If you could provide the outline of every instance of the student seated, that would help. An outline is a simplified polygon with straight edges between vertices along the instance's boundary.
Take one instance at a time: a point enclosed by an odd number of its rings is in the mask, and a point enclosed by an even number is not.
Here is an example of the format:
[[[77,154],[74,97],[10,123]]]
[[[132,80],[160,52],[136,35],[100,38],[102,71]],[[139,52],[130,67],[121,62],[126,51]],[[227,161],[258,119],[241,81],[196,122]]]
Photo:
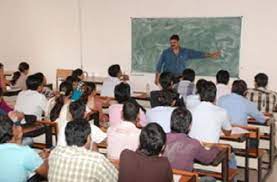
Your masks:
[[[187,96],[195,94],[196,90],[194,82],[195,78],[195,74],[194,70],[187,68],[189,69],[185,69],[182,74],[182,80],[178,83],[177,83],[175,87],[177,88],[177,92],[183,97],[184,101],[186,101]]]
[[[158,96],[159,106],[153,108],[149,110],[147,110],[146,117],[148,123],[156,122],[157,123],[162,127],[166,134],[171,132],[170,125],[170,121],[171,115],[173,111],[175,108],[173,107],[174,103],[174,101],[171,94],[168,92],[159,92],[160,95]]]
[[[168,160],[166,157],[160,157],[165,147],[166,139],[166,135],[162,128],[158,124],[154,123],[151,123],[142,129],[140,136],[140,143],[139,147],[136,151],[132,151],[127,149],[122,152],[120,156],[119,175],[119,182],[164,182],[173,182],[173,177],[172,170]]]
[[[196,160],[202,163],[207,164],[211,163],[215,158],[219,152],[219,150],[217,147],[213,147],[209,150],[206,150],[198,140],[191,138],[187,135],[189,131],[191,126],[192,116],[189,110],[183,107],[179,107],[174,110],[171,117],[171,133],[167,134],[167,139],[166,146],[164,154],[169,160],[172,168],[182,170],[193,171],[193,164],[195,160]]]
[[[267,88],[268,84],[268,76],[264,73],[258,73],[255,77],[255,88],[251,89],[248,89],[246,92],[246,97],[251,101],[256,103],[258,107],[258,111],[259,110],[262,112],[268,112],[270,113],[277,112],[277,92],[270,90]]]
[[[71,116],[69,112],[69,106],[71,102],[71,99],[73,88],[71,84],[67,82],[62,82],[60,85],[58,96],[57,94],[56,97],[52,98],[48,101],[46,114],[45,114],[47,118],[54,122],[57,122],[59,130],[66,124],[66,122],[71,120]]]
[[[230,135],[232,127],[230,122],[230,118],[228,117],[227,113],[224,109],[219,107],[215,105],[216,93],[216,87],[214,83],[209,81],[205,83],[205,89],[204,89],[200,92],[200,96],[201,102],[193,111],[192,109],[192,117],[193,117],[191,129],[189,133],[189,136],[198,140],[201,142],[214,143],[218,143],[220,137],[221,131],[223,131],[225,135]]]
[[[217,72],[216,76],[216,80],[217,84],[216,83],[217,91],[216,100],[217,102],[219,98],[225,95],[227,95],[231,93],[231,90],[229,86],[228,87],[229,79],[230,79],[229,72],[225,70],[221,70]]]
[[[225,109],[230,117],[232,125],[240,125],[247,126],[248,124],[247,119],[248,121],[248,117],[252,117],[256,119],[256,121],[260,123],[264,123],[265,122],[265,118],[263,114],[257,109],[257,105],[253,103],[246,98],[245,99],[245,94],[247,89],[247,85],[245,81],[241,80],[237,80],[233,82],[232,89],[232,94],[221,97],[218,101],[218,106],[219,106]]]
[[[0,89],[1,87],[3,91],[6,91],[6,86],[10,84],[8,80],[6,80],[5,75],[4,66],[1,62],[0,64]]]
[[[40,72],[35,74],[33,74],[39,77],[43,80],[43,88],[41,93],[44,95],[45,95],[46,98],[49,99],[55,96],[54,91],[52,90],[48,87],[46,87],[47,83],[47,80],[44,74]]]
[[[113,159],[118,160],[120,156],[120,153],[125,149],[129,149],[135,152],[138,147],[140,131],[136,126],[139,120],[139,107],[135,104],[131,102],[125,102],[123,106],[122,117],[123,119],[124,120],[116,125],[109,127],[107,133],[107,155],[109,159]]]
[[[103,106],[104,101],[95,95],[97,94],[96,89],[96,85],[92,82],[86,82],[84,88],[84,92],[80,99],[82,102],[86,104],[86,112],[90,113],[91,112],[99,112],[99,118],[98,118],[100,122],[105,123],[103,122],[108,122],[109,119],[107,115],[105,114],[104,113],[102,108]]]
[[[72,182],[87,181],[95,181],[112,182],[116,182],[118,178],[118,173],[115,167],[109,161],[105,156],[97,152],[90,150],[90,148],[92,141],[91,137],[92,133],[91,128],[89,123],[81,119],[77,119],[67,123],[65,130],[65,134],[67,146],[58,146],[54,149],[52,151],[49,157],[49,169],[48,178],[49,182],[68,181]]]
[[[79,100],[83,93],[84,85],[83,78],[84,80],[84,75],[83,70],[79,69],[77,69],[73,71],[71,76],[73,77],[73,81],[77,82],[75,87],[74,88],[72,95],[72,100],[75,101]]]
[[[21,145],[22,137],[23,134],[21,126],[14,125],[12,120],[6,116],[0,116],[0,165],[0,181],[6,182],[10,181],[15,182],[19,182],[26,181],[31,173],[35,172],[46,177],[48,168],[47,163],[43,161],[43,160],[36,151],[32,149],[28,146]]]
[[[108,69],[108,73],[109,77],[105,79],[101,89],[101,96],[114,97],[114,90],[115,86],[122,82],[122,81],[126,81],[130,79],[129,78],[127,75],[123,75],[121,70],[120,65],[116,64],[115,65],[111,65]]]
[[[43,88],[43,81],[36,75],[29,75],[26,81],[27,89],[28,90],[24,90],[19,93],[16,102],[15,106],[15,110],[21,112],[25,114],[32,115],[36,116],[38,120],[41,120],[43,112],[45,111],[47,103],[48,102],[46,98],[41,92]]]
[[[7,104],[3,97],[3,93],[4,95],[3,90],[4,89],[0,88],[0,115],[4,115],[9,113],[9,112],[13,110],[13,108],[9,105]]]
[[[147,124],[146,120],[145,111],[146,111],[140,104],[139,105],[135,99],[131,98],[131,90],[129,84],[123,82],[115,86],[114,93],[115,100],[116,102],[112,104],[109,108],[109,118],[110,126],[112,126],[116,125],[122,121],[122,112],[123,104],[126,102],[131,102],[138,106],[140,108],[139,117],[140,118],[139,123],[141,126],[145,126]]]
[[[18,71],[14,73],[12,79],[10,83],[11,83],[11,86],[22,89],[22,90],[26,90],[27,88],[26,81],[28,76],[29,70],[29,64],[25,62],[21,62],[18,67]]]
[[[63,123],[63,125],[61,125],[59,129],[58,140],[58,145],[62,146],[66,146],[66,142],[65,129],[67,123],[72,120],[76,121],[77,120],[83,120],[89,123],[90,125],[92,138],[92,142],[98,144],[102,142],[106,139],[107,135],[101,129],[94,125],[94,120],[91,119],[86,111],[86,104],[79,100],[80,101],[77,101],[70,103],[69,108],[69,115],[72,117],[71,120],[61,121],[57,121]]]
[[[196,84],[196,93],[193,95],[191,95],[187,96],[186,103],[186,107],[191,111],[197,106],[201,103],[200,98],[200,94],[199,94],[203,88],[204,89],[205,89],[205,85],[207,81],[204,79],[199,79]]]
[[[173,74],[169,72],[162,72],[159,78],[159,84],[161,88],[161,90],[153,91],[150,92],[150,103],[152,108],[157,106],[161,106],[159,104],[158,97],[160,94],[160,92],[169,92],[174,100],[174,106],[185,106],[184,101],[181,95],[180,95],[174,90],[173,85]]]

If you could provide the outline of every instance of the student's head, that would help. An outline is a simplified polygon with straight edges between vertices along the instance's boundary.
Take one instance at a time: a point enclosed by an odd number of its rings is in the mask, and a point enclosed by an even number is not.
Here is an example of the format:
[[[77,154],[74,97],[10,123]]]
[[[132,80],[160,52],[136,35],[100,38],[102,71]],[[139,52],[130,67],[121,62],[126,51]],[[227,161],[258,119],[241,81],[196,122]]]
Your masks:
[[[263,88],[267,87],[268,81],[268,76],[264,73],[258,73],[255,77],[255,86],[258,87],[265,87]]]
[[[216,79],[217,83],[219,83],[227,85],[229,81],[230,77],[229,72],[225,70],[221,70],[219,71],[218,71],[216,75]]]
[[[141,130],[140,139],[140,144],[138,150],[148,156],[156,156],[163,152],[164,147],[166,142],[166,135],[164,131],[160,125],[156,123],[151,123],[149,124]]]
[[[76,78],[79,82],[80,81],[84,79],[84,74],[82,69],[78,68],[79,69],[75,69],[72,73],[72,77]]]
[[[159,106],[170,106],[174,105],[174,98],[173,98],[171,93],[168,91],[161,91],[157,97],[157,102]]]
[[[72,76],[68,76],[66,79],[66,82],[70,83],[72,85],[73,89],[76,89],[78,85],[78,78]]]
[[[59,116],[62,108],[65,102],[65,98],[70,99],[70,98],[72,94],[73,88],[71,84],[67,82],[62,82],[60,85],[59,90],[59,94],[56,98],[55,100],[55,104],[51,111],[50,112],[50,120],[52,121],[56,121],[56,118],[57,120]]]
[[[204,79],[199,79],[196,84],[196,88],[198,95],[204,88],[205,90],[205,85],[207,81]]]
[[[207,81],[205,85],[205,88],[202,90],[201,91],[199,94],[200,94],[200,100],[203,101],[214,103],[216,97],[216,93],[217,91],[216,87],[214,83],[210,81]]]
[[[67,123],[65,130],[65,135],[66,141],[68,146],[73,146],[84,147],[88,149],[90,149],[89,148],[91,141],[90,135],[91,133],[91,128],[89,123],[82,120],[75,120]]]
[[[124,121],[129,121],[134,123],[135,125],[138,120],[139,110],[140,109],[138,105],[134,103],[130,102],[125,102],[123,106],[122,115],[122,117]]]
[[[85,118],[86,106],[86,104],[80,101],[80,100],[78,101],[77,101],[70,103],[69,108],[69,110],[73,120],[81,120]]]
[[[96,91],[96,85],[92,82],[86,82],[84,87],[84,91],[80,99],[83,102],[87,104],[88,100],[93,97],[97,94]]]
[[[35,75],[32,75],[28,76],[26,81],[27,89],[31,90],[35,90],[39,92],[41,92],[43,88],[43,81],[39,76]]]
[[[171,131],[175,133],[181,133],[188,134],[188,132],[189,132],[192,120],[192,116],[189,110],[188,110],[184,107],[178,107],[172,112],[171,119]]]
[[[168,72],[165,72],[161,73],[159,81],[160,85],[161,86],[163,90],[168,90],[172,88],[173,84],[173,77],[172,73]]]
[[[235,93],[242,96],[246,96],[245,95],[247,89],[247,85],[245,81],[243,80],[235,80],[232,85],[232,93]]]
[[[18,67],[18,70],[22,73],[26,75],[29,73],[29,64],[25,62],[21,62]]]
[[[45,85],[47,84],[47,82],[46,78],[43,73],[39,72],[33,75],[37,76],[41,81],[42,79],[43,85]]]
[[[193,82],[194,82],[195,78],[195,74],[194,70],[187,68],[189,69],[185,69],[182,74],[182,76],[183,80],[187,80]]]
[[[7,116],[6,115],[4,116],[0,116],[0,144],[2,144],[6,143],[11,142],[15,139],[17,138],[18,139],[22,138],[22,131],[21,127],[19,128],[15,126],[14,125],[13,121]]]
[[[114,94],[116,101],[119,101],[117,102],[122,103],[129,100],[131,96],[131,93],[129,84],[122,82],[120,84],[116,85],[114,90]]]
[[[169,40],[170,42],[170,47],[174,49],[179,47],[180,46],[179,41],[180,40],[179,35],[175,34],[171,36]]]
[[[119,77],[123,74],[122,73],[120,66],[121,65],[115,64],[113,65],[112,65],[108,68],[108,72],[109,76],[114,77]]]

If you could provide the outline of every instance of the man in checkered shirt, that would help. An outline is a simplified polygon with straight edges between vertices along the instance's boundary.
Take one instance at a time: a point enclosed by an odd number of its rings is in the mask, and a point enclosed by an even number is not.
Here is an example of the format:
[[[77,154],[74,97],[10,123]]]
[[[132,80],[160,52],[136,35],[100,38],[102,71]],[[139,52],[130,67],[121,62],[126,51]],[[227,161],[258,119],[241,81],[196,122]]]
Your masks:
[[[267,112],[272,113],[277,111],[277,93],[273,91],[267,89],[268,81],[268,77],[267,75],[263,73],[260,73],[255,76],[255,88],[253,89],[248,89],[246,93],[246,97],[251,101],[256,103],[258,107],[259,110],[263,112]]]
[[[49,182],[87,182],[91,181],[96,182],[116,182],[118,178],[118,171],[102,154],[89,150],[91,145],[91,140],[90,136],[91,132],[90,123],[80,120],[77,121],[72,121],[67,124],[65,131],[66,141],[69,146],[57,146],[51,153],[49,159],[49,167],[48,178]]]

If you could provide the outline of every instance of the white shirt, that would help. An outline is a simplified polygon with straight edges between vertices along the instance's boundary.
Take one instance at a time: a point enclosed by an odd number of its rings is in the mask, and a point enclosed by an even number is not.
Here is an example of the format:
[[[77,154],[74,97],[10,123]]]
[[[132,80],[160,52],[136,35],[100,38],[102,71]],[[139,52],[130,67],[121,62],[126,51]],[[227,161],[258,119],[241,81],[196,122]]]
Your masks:
[[[200,98],[201,97],[197,94],[198,95],[191,95],[187,96],[186,103],[185,101],[186,105],[186,107],[189,108],[187,109],[191,111],[192,110],[201,103]]]
[[[230,119],[227,114],[227,112],[223,109],[209,102],[201,102],[196,108],[192,110],[192,117],[193,119],[191,129],[189,135],[189,136],[198,140],[202,142],[214,143],[218,143],[222,129],[230,131],[232,127],[230,123]]]
[[[157,123],[162,127],[166,134],[171,132],[170,122],[171,124],[171,115],[174,109],[175,109],[174,107],[166,106],[160,106],[147,110],[146,115],[146,119],[148,123],[152,123],[153,122]]]
[[[231,88],[227,85],[219,83],[219,84],[216,85],[217,89],[216,101],[218,101],[219,98],[226,95],[231,94]]]
[[[16,101],[15,110],[23,113],[29,115],[35,115],[39,121],[42,117],[42,115],[46,108],[47,102],[48,102],[45,96],[36,91],[32,90],[23,90],[25,91],[21,91],[18,96]]]
[[[114,97],[114,90],[115,86],[119,84],[120,83],[122,82],[116,77],[110,77],[110,76],[104,80],[101,90],[101,96]]]

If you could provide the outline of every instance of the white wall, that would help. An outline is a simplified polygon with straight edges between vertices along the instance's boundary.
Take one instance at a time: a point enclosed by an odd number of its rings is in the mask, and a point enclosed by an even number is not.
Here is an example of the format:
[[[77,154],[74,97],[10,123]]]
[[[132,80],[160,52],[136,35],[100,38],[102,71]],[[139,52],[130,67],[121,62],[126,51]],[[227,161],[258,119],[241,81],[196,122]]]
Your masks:
[[[79,22],[82,26],[82,44],[83,48],[82,52],[84,67],[88,72],[93,72],[99,75],[106,75],[106,71],[108,66],[114,63],[120,63],[124,71],[131,72],[131,17],[201,17],[209,16],[213,17],[224,16],[243,16],[240,69],[240,77],[246,80],[252,87],[253,77],[257,72],[266,72],[270,77],[270,87],[277,90],[277,75],[275,59],[275,52],[277,40],[277,22],[274,17],[277,17],[277,1],[273,0],[262,1],[258,0],[231,1],[227,0],[214,0],[210,1],[202,0],[174,0],[170,1],[166,0],[105,0],[101,1],[87,0],[81,0],[81,22],[78,21],[78,0],[0,0],[0,22],[2,25],[0,31],[0,60],[11,68],[22,58],[27,58],[31,64],[33,69],[43,70],[52,80],[55,69],[59,66],[66,67],[75,67],[80,65],[79,28]],[[143,76],[133,76],[131,80],[135,80],[136,90],[144,90],[146,82],[150,82],[154,79],[152,74],[147,74]],[[50,60],[53,64],[50,66]]]

